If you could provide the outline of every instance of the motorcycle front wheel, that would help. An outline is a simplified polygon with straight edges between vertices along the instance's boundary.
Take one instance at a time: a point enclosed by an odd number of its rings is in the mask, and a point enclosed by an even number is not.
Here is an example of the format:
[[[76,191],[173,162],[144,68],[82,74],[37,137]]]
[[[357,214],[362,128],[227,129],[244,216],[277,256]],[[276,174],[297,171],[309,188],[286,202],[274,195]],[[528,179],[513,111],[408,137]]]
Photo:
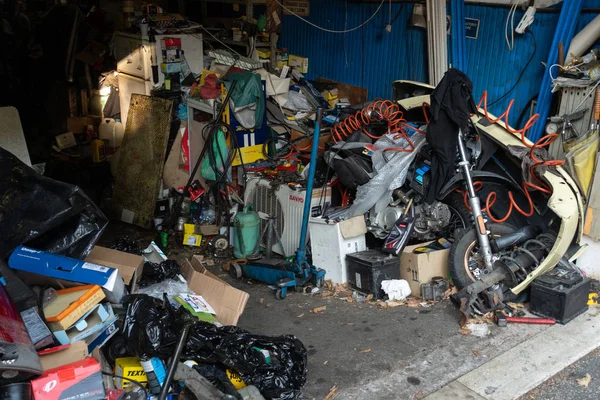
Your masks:
[[[471,229],[465,230],[457,235],[450,251],[449,258],[449,272],[454,284],[459,290],[478,280],[482,272],[485,268],[483,257],[480,253],[479,244],[475,230]],[[507,224],[488,224],[487,227],[492,233],[492,237],[499,237],[513,232],[517,229]]]

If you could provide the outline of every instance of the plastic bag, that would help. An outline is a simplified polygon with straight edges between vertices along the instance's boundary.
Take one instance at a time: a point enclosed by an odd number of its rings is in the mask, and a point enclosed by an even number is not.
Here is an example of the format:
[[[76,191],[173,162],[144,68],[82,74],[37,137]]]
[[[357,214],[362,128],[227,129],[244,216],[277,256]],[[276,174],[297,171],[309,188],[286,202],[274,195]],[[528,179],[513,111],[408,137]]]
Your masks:
[[[135,241],[131,238],[127,236],[117,238],[111,245],[110,248],[119,251],[137,255],[141,255],[142,253],[141,249]]]
[[[139,286],[142,287],[161,282],[167,279],[172,279],[176,277],[180,274],[180,265],[174,260],[168,259],[158,264],[154,263],[148,261],[144,263],[143,271],[140,279]]]
[[[0,147],[0,257],[6,257],[18,246],[22,244],[41,250],[73,258],[82,259],[88,255],[108,223],[108,219],[79,187],[54,180],[38,173],[9,152]]]
[[[187,283],[178,280],[170,279],[165,280],[145,287],[136,287],[136,294],[145,294],[158,299],[162,299],[165,294],[168,298],[172,298],[172,297],[182,293],[196,294],[189,290]]]
[[[290,335],[275,337],[270,337],[251,334],[236,327],[225,327],[219,328],[206,323],[196,323],[192,329],[184,353],[187,358],[200,362],[219,363],[234,371],[238,372],[246,384],[256,386],[265,398],[276,400],[291,400],[299,397],[306,378],[307,351],[301,341],[295,337]]]
[[[373,164],[375,170],[377,174],[367,183],[358,187],[355,200],[352,204],[340,218],[347,219],[364,214],[372,208],[378,201],[384,197],[389,198],[392,190],[402,186],[405,180],[410,166],[414,158],[422,146],[426,143],[424,134],[415,134],[411,138],[415,148],[413,152],[408,153],[402,152],[386,152],[387,162],[384,156],[384,149],[390,147],[405,147],[406,143],[404,138],[394,140],[387,135],[382,136],[374,145],[374,152],[372,156]]]
[[[126,298],[124,304],[126,312],[123,324],[123,335],[130,351],[141,358],[149,358],[156,357],[167,359],[172,353],[181,331],[181,313],[174,309],[168,301],[154,298],[147,295],[131,295]]]

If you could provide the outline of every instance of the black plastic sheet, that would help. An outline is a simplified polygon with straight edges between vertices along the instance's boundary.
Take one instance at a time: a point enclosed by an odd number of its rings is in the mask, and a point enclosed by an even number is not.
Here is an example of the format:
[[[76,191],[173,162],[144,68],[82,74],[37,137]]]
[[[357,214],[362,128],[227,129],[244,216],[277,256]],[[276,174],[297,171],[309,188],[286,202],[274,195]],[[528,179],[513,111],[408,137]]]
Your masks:
[[[88,255],[108,223],[108,219],[79,187],[51,179],[40,174],[22,162],[8,151],[0,148],[0,257],[6,257],[19,245],[24,244],[33,248],[74,258],[81,259]]]

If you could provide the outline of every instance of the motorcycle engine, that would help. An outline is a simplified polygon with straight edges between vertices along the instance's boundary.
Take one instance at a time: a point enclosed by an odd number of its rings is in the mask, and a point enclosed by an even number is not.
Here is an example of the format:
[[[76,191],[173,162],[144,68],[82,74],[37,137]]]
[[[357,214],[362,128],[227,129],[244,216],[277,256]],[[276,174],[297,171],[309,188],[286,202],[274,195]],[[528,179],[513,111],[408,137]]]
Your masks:
[[[451,212],[447,205],[436,201],[432,204],[421,204],[414,206],[414,210],[415,226],[413,236],[422,241],[431,240],[437,238],[442,230],[447,227],[451,219]],[[395,223],[405,210],[404,206],[393,206],[389,205],[379,212],[374,215],[371,213],[368,219],[368,230],[376,237],[381,239],[386,238],[391,231]]]
[[[368,225],[368,229],[376,238],[383,239],[387,237],[391,231],[395,223],[404,211],[404,207],[394,206],[387,206],[381,211],[375,214],[374,216],[371,214],[367,221]]]
[[[431,240],[437,238],[440,232],[449,225],[452,216],[449,207],[441,202],[436,201],[430,205],[430,204],[423,203],[415,206],[415,221],[414,236],[420,240]]]

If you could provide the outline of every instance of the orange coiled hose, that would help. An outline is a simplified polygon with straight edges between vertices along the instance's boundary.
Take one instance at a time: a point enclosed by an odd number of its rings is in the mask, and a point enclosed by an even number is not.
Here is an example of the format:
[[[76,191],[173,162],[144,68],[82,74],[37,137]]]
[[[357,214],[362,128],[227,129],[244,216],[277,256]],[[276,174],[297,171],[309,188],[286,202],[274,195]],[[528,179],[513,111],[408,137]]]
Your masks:
[[[369,132],[366,128],[372,121],[377,120],[387,121],[388,127],[388,133],[395,134],[394,139],[402,137],[406,140],[408,146],[404,148],[389,147],[385,151],[412,152],[415,148],[413,143],[410,139],[407,129],[411,129],[419,133],[424,134],[424,132],[407,124],[398,105],[390,100],[383,100],[381,101],[375,101],[353,115],[344,119],[332,129],[332,137],[335,142],[343,141],[352,136],[356,131],[360,130],[372,139],[377,139],[380,137]]]
[[[509,113],[514,103],[514,99],[510,101],[509,105],[502,115],[494,119],[490,117],[487,108],[487,91],[484,92],[478,104],[479,109],[483,103],[483,107],[485,118],[491,123],[495,123],[499,121],[504,122],[505,128],[510,132],[516,135],[520,135],[522,143],[530,149],[529,156],[534,162],[529,171],[534,183],[526,181],[521,184],[529,205],[529,211],[525,211],[519,207],[514,198],[513,193],[509,191],[508,195],[509,199],[509,209],[506,215],[501,218],[495,218],[491,213],[491,208],[495,203],[497,197],[495,192],[490,192],[486,199],[486,207],[481,210],[486,211],[493,222],[498,223],[502,223],[508,220],[514,208],[524,216],[528,217],[534,214],[534,208],[530,193],[530,190],[538,190],[546,194],[552,194],[551,188],[535,174],[535,169],[541,166],[558,166],[565,163],[561,160],[550,160],[544,161],[536,157],[535,150],[549,145],[558,138],[558,134],[547,134],[531,145],[525,137],[526,132],[536,123],[539,118],[539,114],[534,114],[525,124],[523,128],[519,129],[513,129],[508,122]],[[483,186],[483,182],[474,182],[475,191],[479,191]],[[470,210],[467,200],[467,192],[460,191],[463,195],[466,206]]]

